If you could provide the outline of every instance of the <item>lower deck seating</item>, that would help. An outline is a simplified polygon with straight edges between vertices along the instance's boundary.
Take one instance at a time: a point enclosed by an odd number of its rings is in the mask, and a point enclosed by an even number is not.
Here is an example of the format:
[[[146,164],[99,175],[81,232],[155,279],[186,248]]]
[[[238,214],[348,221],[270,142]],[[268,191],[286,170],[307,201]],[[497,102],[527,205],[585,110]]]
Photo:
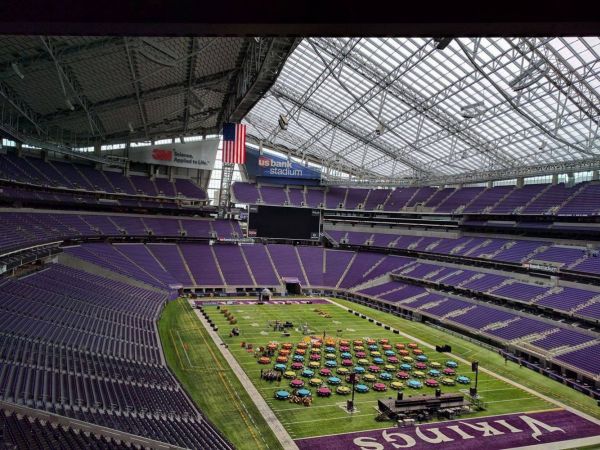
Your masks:
[[[60,264],[51,264],[45,269],[22,278],[3,280],[0,298],[0,400],[78,419],[187,448],[206,448],[227,449],[232,448],[203,417],[191,402],[165,366],[155,323],[169,295],[167,284],[172,277],[156,266],[156,261],[141,256],[145,246],[131,246],[124,254],[115,246],[104,244],[90,244],[69,250],[73,256],[80,257],[114,272],[114,276],[108,277]],[[0,428],[9,430],[10,442],[17,441],[21,448],[33,448],[27,429],[36,428],[36,439],[43,437],[50,442],[45,448],[71,448],[68,430],[57,432],[65,445],[51,446],[55,435],[46,433],[35,420],[25,422],[15,421],[13,416],[0,413]],[[104,448],[94,439],[81,438],[79,448]],[[138,281],[132,284],[118,279],[122,274]],[[155,279],[155,284],[140,284]]]

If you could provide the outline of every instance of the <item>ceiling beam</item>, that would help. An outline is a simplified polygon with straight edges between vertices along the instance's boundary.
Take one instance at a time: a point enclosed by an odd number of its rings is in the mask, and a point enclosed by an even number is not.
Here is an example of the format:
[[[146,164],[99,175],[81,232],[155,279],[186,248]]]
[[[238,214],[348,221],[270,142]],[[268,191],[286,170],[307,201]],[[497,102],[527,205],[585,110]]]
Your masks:
[[[128,37],[123,37],[128,61],[132,86],[134,87],[136,100],[141,123],[143,125],[145,137],[149,137],[147,122],[148,122],[146,109],[141,100],[141,90],[142,90],[139,79],[139,68],[137,64],[137,57],[135,53],[135,50],[131,49],[128,43]]]
[[[425,98],[411,86],[406,83],[399,84],[395,79],[392,83],[386,83],[388,77],[385,71],[365,57],[355,52],[344,57],[345,64],[361,75],[379,85],[387,84],[386,91],[411,108],[416,110],[441,128],[446,130],[472,148],[485,154],[503,167],[509,167],[514,163],[496,149],[486,145],[485,139],[472,129],[458,126],[461,121],[456,119],[437,106],[431,106],[423,109]],[[341,58],[338,46],[334,46],[334,40],[322,40],[323,46],[334,57]],[[420,145],[414,149],[419,152],[424,147]]]
[[[166,85],[140,92],[139,99],[142,103],[185,93],[189,89],[187,83],[174,83]],[[91,107],[98,113],[115,110],[131,106],[137,104],[138,96],[134,93],[105,100],[92,104]],[[221,83],[228,80],[233,73],[230,69],[221,72],[194,78],[192,85],[192,89],[208,89]],[[55,113],[45,115],[40,118],[43,123],[59,122],[78,117],[86,113],[80,108],[75,108],[74,112],[68,109],[61,110]]]
[[[279,142],[271,142],[267,140],[269,131],[272,127],[272,123],[265,120],[259,115],[249,112],[244,119],[252,127],[249,132],[249,141],[258,145],[262,144],[268,147],[303,159],[325,167],[329,167],[337,169],[347,173],[356,174],[361,172],[362,168],[341,156],[338,161],[332,161],[328,159],[329,155],[328,149],[319,147],[312,147],[317,151],[313,154],[300,154],[296,149],[304,142],[303,138],[288,130],[279,134],[278,139]],[[257,130],[258,136],[251,133],[252,129]]]
[[[304,92],[299,104],[293,106],[292,110],[287,113],[290,119],[294,118],[296,114],[300,115],[303,103],[309,99],[329,77],[342,63],[342,60],[338,60],[331,68],[328,62],[324,62],[324,65],[323,69]],[[351,38],[344,46],[342,51],[344,54],[353,50],[356,46],[360,42],[361,38]],[[267,140],[273,142],[281,129],[278,125],[275,125],[272,132],[268,136]],[[311,42],[309,38],[307,42]]]
[[[54,44],[55,55],[62,60],[85,54],[89,52],[106,48],[113,50],[117,47],[124,45],[121,37],[105,37],[81,44],[75,45],[62,44],[58,39]],[[54,64],[54,60],[45,49],[41,50],[37,53],[22,57],[18,57],[0,66],[0,78],[4,79],[15,74],[12,69],[12,64],[16,64],[22,68],[25,76],[29,70],[40,70],[46,66]]]
[[[38,135],[43,136],[48,136],[48,131],[44,126],[40,124],[40,117],[26,102],[22,100],[12,88],[2,81],[0,81],[0,95],[27,121],[32,125]],[[21,127],[24,124],[15,124]]]
[[[116,142],[120,142],[144,140],[152,138],[157,139],[161,136],[165,136],[166,130],[157,128],[171,125],[175,123],[179,124],[177,128],[173,129],[169,129],[171,138],[175,135],[182,136],[192,134],[204,134],[206,133],[215,134],[219,131],[216,129],[202,129],[201,131],[188,129],[184,134],[181,127],[185,115],[181,114],[173,117],[152,122],[146,124],[149,133],[147,137],[143,128],[134,128],[134,131],[126,130],[110,133],[105,136],[106,141]],[[219,112],[221,108],[210,108],[190,115],[190,122],[201,119],[205,120]]]
[[[102,123],[100,119],[89,103],[82,89],[73,72],[68,65],[64,64],[57,56],[52,41],[50,37],[39,37],[46,50],[54,62],[65,97],[65,102],[71,102],[70,97],[73,96],[79,104],[87,117],[92,136],[98,136],[102,138],[105,131]],[[70,93],[67,90],[67,86],[65,86],[65,81],[68,86]]]
[[[189,38],[188,51],[190,58],[188,59],[187,76],[187,89],[184,100],[184,108],[183,133],[187,132],[190,120],[191,110],[190,99],[192,95],[195,95],[192,89],[192,85],[195,73],[198,57],[196,49],[197,47],[197,39],[193,36]]]
[[[360,142],[366,143],[368,138],[368,132],[357,127],[356,124],[348,125],[341,123],[336,123],[336,114],[328,109],[323,105],[307,99],[302,105],[303,110],[318,118],[328,126],[336,128]],[[419,165],[407,158],[398,158],[394,146],[389,146],[385,143],[371,143],[370,146],[393,159],[397,159],[403,164],[411,168],[417,172],[422,169]],[[283,99],[294,105],[300,104],[301,96],[282,84],[275,83],[269,92],[275,96]]]
[[[553,39],[531,38],[508,39],[508,41],[523,57],[539,58],[545,63],[546,69],[544,74],[554,87],[565,95],[575,106],[596,123],[600,118],[600,94],[597,90],[590,86],[586,79],[579,74],[571,65],[549,42]]]
[[[288,57],[301,40],[297,38],[290,38],[279,37],[275,38],[258,38],[250,39],[245,57],[231,85],[231,94],[224,101],[222,114],[218,118],[218,124],[225,122],[239,122],[266,93],[274,82]]]
[[[388,74],[386,74],[385,79],[382,83],[375,83],[362,97],[363,102],[367,102],[374,98],[386,89],[390,85],[421,61],[435,49],[424,44],[415,51]],[[311,139],[307,140],[300,150],[307,150],[318,139],[328,133],[331,129],[335,128],[342,123],[355,112],[362,107],[360,102],[354,102],[337,115],[332,122],[327,124],[317,131]],[[340,48],[342,45],[342,41],[338,41],[338,47],[331,55],[337,58],[342,58]],[[345,63],[355,52],[343,56]]]

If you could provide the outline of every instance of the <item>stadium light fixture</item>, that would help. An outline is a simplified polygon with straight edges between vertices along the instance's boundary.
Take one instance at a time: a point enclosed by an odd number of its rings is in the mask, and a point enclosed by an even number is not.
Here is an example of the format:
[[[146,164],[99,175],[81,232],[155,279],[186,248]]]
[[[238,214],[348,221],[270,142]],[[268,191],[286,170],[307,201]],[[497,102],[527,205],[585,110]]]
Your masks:
[[[284,114],[280,114],[278,121],[279,126],[281,130],[287,130],[289,120]]]
[[[76,110],[73,104],[70,99],[66,98],[65,101],[66,106],[72,111]]]
[[[531,86],[541,79],[547,72],[548,69],[543,60],[540,59],[531,63],[530,67],[525,70],[519,74],[512,80],[507,84],[516,92],[522,90]]]
[[[133,133],[135,130],[131,122],[128,122],[128,127],[130,132]]]
[[[465,105],[460,108],[461,114],[464,118],[472,118],[477,117],[481,115],[485,112],[485,104],[482,100],[473,104]]]
[[[450,44],[453,39],[454,38],[445,37],[441,37],[443,38],[434,38],[435,46],[436,50],[443,50]]]
[[[15,62],[14,61],[11,65],[12,70],[15,72],[15,73],[21,80],[25,78],[25,76],[20,69],[19,65]]]

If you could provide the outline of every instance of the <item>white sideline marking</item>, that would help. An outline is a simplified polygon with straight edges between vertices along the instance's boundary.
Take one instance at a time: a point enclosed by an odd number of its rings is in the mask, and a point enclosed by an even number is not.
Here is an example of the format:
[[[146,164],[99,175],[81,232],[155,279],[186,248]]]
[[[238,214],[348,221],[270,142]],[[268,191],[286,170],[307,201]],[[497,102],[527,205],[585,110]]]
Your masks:
[[[228,348],[221,345],[222,341],[216,332],[210,328],[198,309],[193,309],[196,315],[218,348],[236,376],[249,395],[251,399],[285,450],[299,450],[292,438],[261,395]],[[192,308],[194,306],[190,301]]]

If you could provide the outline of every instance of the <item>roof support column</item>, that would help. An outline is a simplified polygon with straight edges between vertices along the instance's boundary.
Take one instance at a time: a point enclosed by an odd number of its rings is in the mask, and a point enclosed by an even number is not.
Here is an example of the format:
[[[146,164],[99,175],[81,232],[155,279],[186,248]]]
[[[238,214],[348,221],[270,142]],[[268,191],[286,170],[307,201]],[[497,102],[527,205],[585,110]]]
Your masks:
[[[558,173],[557,175],[556,173],[552,175],[552,184],[553,186],[558,184]]]
[[[516,187],[518,188],[522,188],[524,185],[524,177],[518,177],[516,181]]]

